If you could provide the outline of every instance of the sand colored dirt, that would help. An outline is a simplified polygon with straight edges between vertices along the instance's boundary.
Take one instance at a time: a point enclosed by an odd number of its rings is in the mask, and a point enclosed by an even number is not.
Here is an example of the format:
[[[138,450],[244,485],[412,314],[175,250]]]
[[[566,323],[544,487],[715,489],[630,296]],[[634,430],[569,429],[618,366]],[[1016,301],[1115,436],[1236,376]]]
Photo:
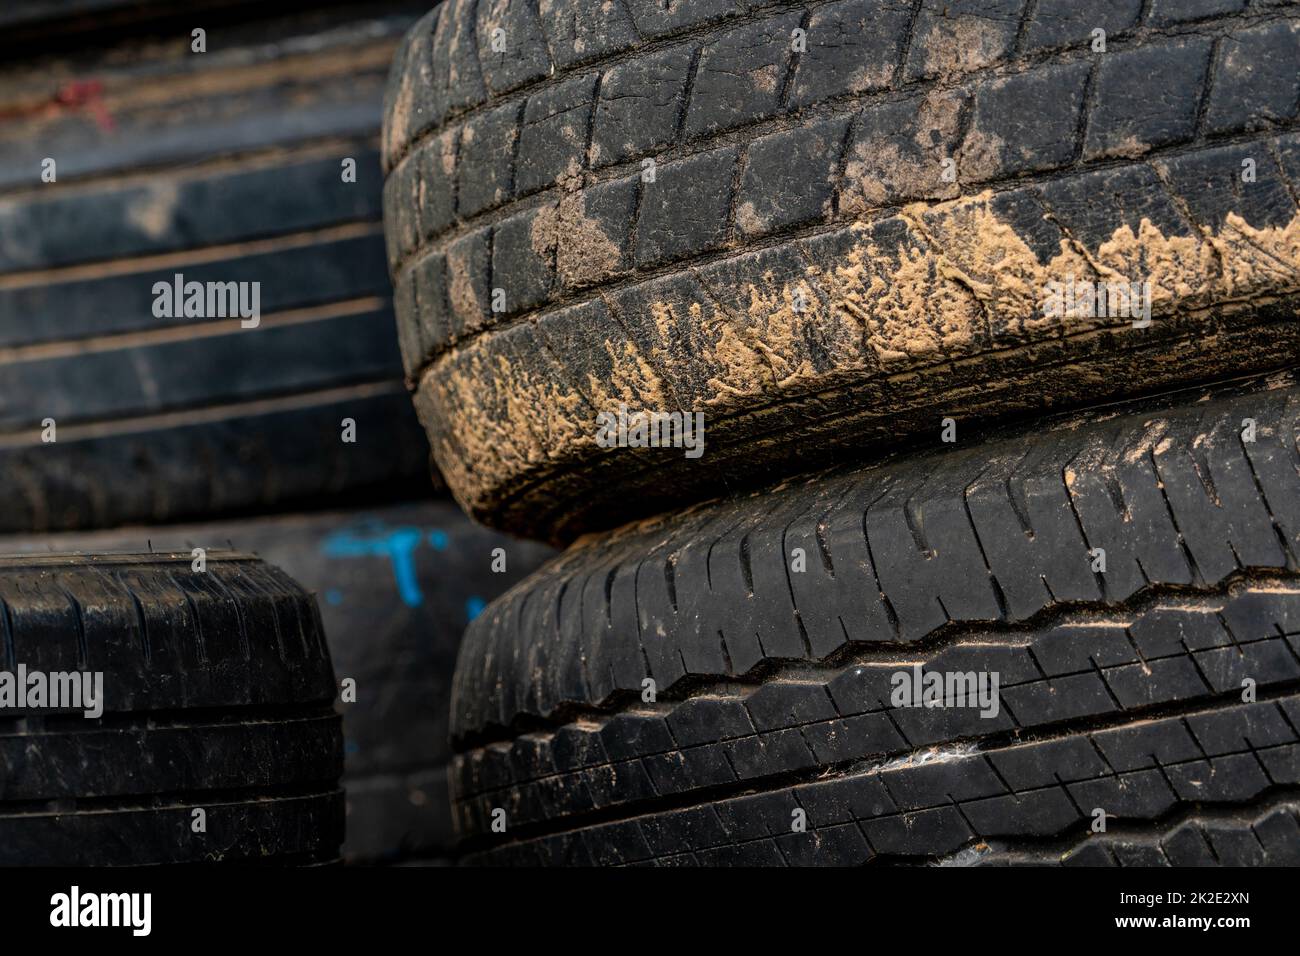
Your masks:
[[[909,139],[899,137],[897,130],[884,128],[875,136],[860,135],[851,147],[843,179],[844,187],[840,202],[842,213],[858,216],[895,201],[898,197],[943,199],[957,197],[961,188],[956,180],[946,182],[943,176],[947,145],[956,141],[963,95],[956,91],[934,90],[917,101],[916,133]]]
[[[1233,213],[1217,233],[1166,235],[1148,220],[1118,228],[1096,248],[1087,248],[1067,235],[1045,262],[1010,224],[997,218],[988,192],[954,201],[904,207],[905,241],[880,245],[875,226],[855,224],[845,253],[829,261],[814,261],[805,254],[798,274],[767,272],[740,293],[709,288],[697,270],[699,297],[694,301],[656,301],[645,315],[622,315],[628,328],[644,327],[655,345],[645,355],[624,337],[595,340],[568,355],[524,362],[501,346],[502,334],[482,336],[442,356],[424,376],[418,398],[423,418],[433,427],[435,457],[461,503],[481,502],[538,466],[590,452],[595,449],[595,414],[625,401],[630,410],[671,410],[684,402],[675,382],[706,382],[708,388],[692,393],[690,411],[704,411],[707,422],[851,381],[867,382],[1000,349],[1054,341],[1068,348],[1071,335],[1106,326],[1122,336],[1150,336],[1153,329],[1134,328],[1129,317],[1096,317],[1086,313],[1044,314],[1049,284],[1066,280],[1149,283],[1154,329],[1163,317],[1300,290],[1300,215],[1280,228],[1255,228]],[[583,371],[587,349],[612,368],[612,375]]]
[[[593,284],[618,272],[622,256],[621,248],[608,234],[598,220],[588,215],[587,209],[590,193],[577,189],[579,180],[576,174],[570,177],[573,187],[564,189],[557,203],[541,207],[533,221],[530,233],[530,244],[534,253],[544,258],[553,258],[561,283],[570,288]]]
[[[944,76],[971,71],[995,62],[1004,52],[1005,33],[994,19],[974,16],[958,16],[950,18],[938,19],[932,23],[923,38],[922,47],[926,52],[924,67],[927,73]]]

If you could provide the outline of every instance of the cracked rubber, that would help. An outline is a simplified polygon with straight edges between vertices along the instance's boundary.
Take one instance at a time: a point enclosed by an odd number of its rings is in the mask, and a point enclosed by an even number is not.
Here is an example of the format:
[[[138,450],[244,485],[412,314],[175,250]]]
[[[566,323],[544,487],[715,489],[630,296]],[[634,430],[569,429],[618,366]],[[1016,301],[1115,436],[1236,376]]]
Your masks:
[[[398,6],[382,13],[336,10],[211,28],[209,53],[191,54],[188,28],[164,40],[136,37],[66,57],[8,58],[0,75],[0,312],[0,468],[7,488],[0,533],[98,528],[321,505],[344,495],[359,505],[428,489],[428,447],[403,387],[380,224],[381,179],[377,143],[385,70],[400,34],[415,17]],[[155,311],[155,283],[172,283],[179,273],[189,282],[260,282],[260,326],[242,329],[238,318],[160,317]],[[43,156],[57,161],[55,182],[41,182]],[[342,179],[343,157],[356,160],[356,182]],[[356,442],[342,441],[346,418],[355,422]]]
[[[816,4],[722,0],[692,3],[452,0],[431,11],[406,37],[390,76],[384,137],[385,223],[405,369],[436,460],[456,498],[479,520],[522,534],[564,540],[746,484],[765,483],[938,427],[939,420],[1032,414],[1284,367],[1300,353],[1295,314],[1300,292],[1299,16],[1294,3],[1152,4],[1009,0],[840,0]],[[703,412],[706,452],[696,461],[673,449],[600,448],[595,417],[622,404],[636,410]],[[1044,288],[1067,279],[1151,282],[1152,324],[1135,328],[1128,316],[1043,315]],[[1092,29],[1106,30],[1106,52],[1092,50]]]
[[[454,815],[467,861],[488,863],[1119,863],[1163,852],[1176,865],[1196,859],[1294,862],[1300,853],[1294,813],[1300,790],[1300,379],[1281,373],[1012,427],[710,503],[585,538],[493,604],[468,628],[457,667],[452,704]],[[926,672],[999,674],[998,710],[899,707],[891,701],[893,675],[918,665]],[[1106,813],[1108,836],[1094,841],[1090,828],[1098,808]],[[1255,846],[1244,836],[1258,819],[1272,835]],[[503,811],[506,834],[491,828]],[[807,829],[791,831],[798,810]]]
[[[209,552],[205,572],[194,572],[188,553],[0,556],[0,671],[103,672],[103,714],[89,719],[80,711],[7,707],[0,711],[0,865],[86,866],[210,862],[322,863],[337,860],[344,824],[341,723],[331,707],[337,691],[315,601],[283,572],[240,552]],[[206,831],[196,828],[200,808]]]

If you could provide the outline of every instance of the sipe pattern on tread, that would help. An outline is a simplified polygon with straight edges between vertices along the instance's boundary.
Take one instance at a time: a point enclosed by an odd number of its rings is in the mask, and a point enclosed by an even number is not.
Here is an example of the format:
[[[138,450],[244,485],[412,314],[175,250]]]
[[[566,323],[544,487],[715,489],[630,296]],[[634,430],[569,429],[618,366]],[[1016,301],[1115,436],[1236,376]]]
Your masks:
[[[1006,430],[969,446],[899,455],[875,467],[846,469],[589,536],[487,608],[464,639],[453,695],[454,785],[456,826],[482,861],[629,861],[695,854],[697,862],[812,859],[785,839],[845,827],[819,861],[938,859],[994,839],[1066,840],[1097,805],[1127,820],[1154,821],[1198,801],[1247,802],[1296,784],[1294,696],[1300,673],[1300,385],[1283,374],[1207,393],[1181,394]],[[974,826],[966,805],[897,805],[886,823],[849,798],[882,774],[933,775],[959,789],[994,764],[998,772],[969,798],[1005,808],[990,826]],[[891,706],[891,676],[918,664],[926,671],[999,674],[1001,706],[991,718],[965,708],[911,709]],[[718,807],[745,804],[752,792],[784,812],[783,830],[736,830]],[[817,793],[829,774],[855,810],[849,817],[816,817],[802,794]],[[1231,765],[1242,790],[1199,776],[1217,760]],[[809,834],[790,834],[790,811],[803,807]],[[504,839],[491,832],[492,814],[503,809],[509,822]],[[713,842],[694,845],[682,829],[699,825]],[[645,835],[662,822],[680,846]],[[1259,700],[1242,699],[1248,681]]]
[[[994,853],[979,852],[966,862],[973,865],[1050,864],[1093,866],[1294,866],[1300,863],[1300,800],[1282,798],[1262,802],[1264,806],[1194,811],[1161,829],[1092,836],[1066,848],[1040,853],[1007,849]]]
[[[560,833],[531,836],[467,854],[469,863],[544,864],[849,865],[938,861],[1000,840],[1053,843],[1075,834],[1074,863],[1096,854],[1078,843],[1101,809],[1110,821],[1127,827],[1188,813],[1197,807],[1238,807],[1278,795],[1294,797],[1300,781],[1300,697],[1292,696],[1183,714],[1099,731],[1048,737],[1003,747],[919,751],[904,759],[841,774],[817,774],[804,782],[730,796],[704,797],[698,805],[656,810],[609,822],[591,822]],[[803,810],[807,829],[793,833],[794,811]],[[1288,854],[1295,855],[1295,833],[1288,835]],[[999,851],[988,850],[984,861],[995,861]],[[1025,862],[1011,854],[1006,862]]]

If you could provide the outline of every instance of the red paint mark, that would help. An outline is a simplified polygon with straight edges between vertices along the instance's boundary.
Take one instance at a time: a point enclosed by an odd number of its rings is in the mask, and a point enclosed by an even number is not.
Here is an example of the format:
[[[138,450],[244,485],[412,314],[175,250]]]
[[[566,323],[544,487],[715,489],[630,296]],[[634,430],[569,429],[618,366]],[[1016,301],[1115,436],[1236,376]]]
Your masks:
[[[102,98],[103,84],[97,80],[68,82],[55,96],[56,102],[66,108],[72,109],[85,108],[93,117],[103,131],[108,132],[114,130],[114,123],[111,115]]]
[[[55,93],[50,99],[27,106],[0,110],[0,123],[32,116],[52,116],[60,113],[84,110],[91,115],[102,131],[109,132],[116,128],[113,119],[102,97],[104,84],[97,80],[69,81]]]

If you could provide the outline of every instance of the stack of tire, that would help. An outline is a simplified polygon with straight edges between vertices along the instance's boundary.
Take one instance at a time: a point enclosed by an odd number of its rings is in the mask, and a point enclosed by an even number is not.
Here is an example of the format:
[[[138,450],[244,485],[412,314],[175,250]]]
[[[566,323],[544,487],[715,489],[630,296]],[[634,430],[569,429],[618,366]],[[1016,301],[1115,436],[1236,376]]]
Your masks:
[[[91,35],[61,23],[0,71],[0,479],[4,484],[0,552],[33,556],[0,560],[0,670],[74,664],[104,674],[106,702],[102,719],[1,712],[7,744],[0,757],[0,862],[55,864],[229,860],[328,861],[342,855],[352,861],[444,860],[451,837],[447,790],[447,705],[454,654],[466,621],[549,552],[474,526],[430,484],[427,445],[404,392],[381,232],[378,139],[384,78],[397,40],[419,14],[410,4],[333,4],[292,13],[217,2],[187,16],[137,3],[49,4],[48,15],[100,14]],[[258,316],[159,307],[159,284],[258,284]],[[9,12],[34,31],[40,4],[24,4]],[[191,809],[207,809],[206,839],[190,829]]]
[[[453,810],[465,861],[495,864],[1219,864],[1300,863],[1300,274],[1300,8],[1286,0],[956,0],[510,2],[447,0],[407,33],[390,76],[384,143],[386,225],[404,360],[435,460],[455,497],[479,521],[568,548],[487,608],[462,642],[453,695]],[[607,422],[650,414],[705,417],[704,453],[611,436]]]

